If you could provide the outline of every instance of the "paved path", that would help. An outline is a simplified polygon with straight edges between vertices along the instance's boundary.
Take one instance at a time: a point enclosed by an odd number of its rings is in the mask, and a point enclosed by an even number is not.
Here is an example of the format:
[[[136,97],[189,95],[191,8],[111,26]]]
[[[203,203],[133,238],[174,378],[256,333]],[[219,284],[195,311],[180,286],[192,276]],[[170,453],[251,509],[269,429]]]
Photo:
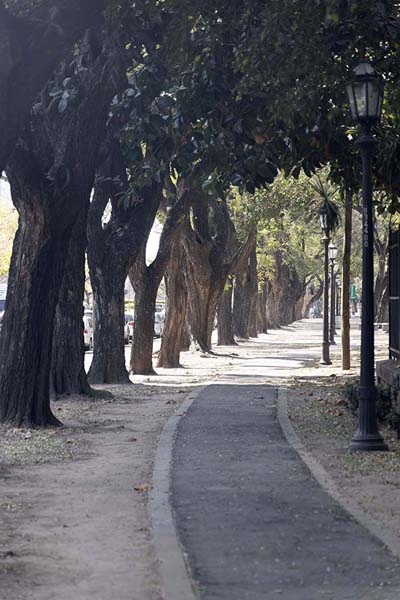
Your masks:
[[[199,587],[199,596],[205,600],[383,600],[400,600],[400,566],[378,541],[345,513],[317,483],[283,436],[276,415],[276,389],[260,385],[262,361],[257,360],[252,370],[250,360],[248,372],[255,378],[241,379],[249,385],[217,384],[208,386],[197,398],[179,425],[174,451],[172,474],[172,501],[180,539],[187,553],[192,574]]]

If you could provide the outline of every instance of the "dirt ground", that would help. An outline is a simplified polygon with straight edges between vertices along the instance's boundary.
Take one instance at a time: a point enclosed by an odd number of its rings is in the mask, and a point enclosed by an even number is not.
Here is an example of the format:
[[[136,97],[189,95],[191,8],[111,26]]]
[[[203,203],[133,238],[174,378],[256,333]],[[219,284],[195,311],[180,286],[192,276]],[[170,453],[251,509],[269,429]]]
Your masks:
[[[389,452],[353,452],[349,450],[349,443],[357,427],[356,419],[348,411],[342,392],[344,384],[358,375],[359,369],[359,351],[356,345],[352,352],[352,370],[344,373],[341,369],[339,347],[334,350],[331,366],[313,369],[308,366],[296,371],[295,377],[287,381],[289,392],[289,413],[293,426],[305,445],[334,479],[343,494],[356,500],[362,509],[390,528],[392,532],[400,537],[400,506],[399,502],[400,482],[400,443],[394,431],[381,422],[380,429],[389,448]],[[376,359],[382,360],[387,358],[388,335],[378,331],[376,335]],[[356,329],[353,333],[353,339],[359,342],[359,333]]]
[[[333,366],[319,366],[321,327],[319,322],[304,321],[230,348],[216,348],[217,355],[204,357],[188,352],[182,355],[183,369],[166,370],[158,368],[158,375],[150,377],[134,376],[132,386],[107,386],[114,394],[114,400],[87,400],[77,397],[64,398],[53,405],[54,412],[66,427],[48,431],[9,429],[0,429],[0,600],[112,600],[161,600],[157,562],[153,552],[147,502],[154,456],[161,430],[171,414],[195,387],[238,367],[241,373],[248,359],[262,357],[265,365],[265,383],[288,388],[290,396],[290,415],[294,426],[304,442],[329,471],[343,491],[357,497],[364,508],[399,533],[400,446],[391,433],[386,431],[391,453],[357,454],[348,452],[348,444],[355,427],[354,420],[340,403],[339,388],[344,381],[357,373],[359,333],[353,330],[353,370],[345,375],[340,369],[338,345],[333,351]],[[386,356],[387,336],[379,333],[377,337],[378,354]]]
[[[188,352],[182,354],[183,369],[170,370],[158,369],[158,376],[146,377],[135,376],[133,386],[104,386],[114,394],[114,400],[89,400],[78,397],[64,398],[53,404],[53,410],[66,427],[44,431],[0,428],[0,600],[84,600],[94,598],[100,600],[161,600],[157,564],[152,547],[149,516],[147,512],[147,498],[151,485],[152,465],[159,436],[167,419],[193,389],[223,372],[242,358],[258,352],[258,344],[250,341],[239,348],[218,348],[218,356],[205,357]]]

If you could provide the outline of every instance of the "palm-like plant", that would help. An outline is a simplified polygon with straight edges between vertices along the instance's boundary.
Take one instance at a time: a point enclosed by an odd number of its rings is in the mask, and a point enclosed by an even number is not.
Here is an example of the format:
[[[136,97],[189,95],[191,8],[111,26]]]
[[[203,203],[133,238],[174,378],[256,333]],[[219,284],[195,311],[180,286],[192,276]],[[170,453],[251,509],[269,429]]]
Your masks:
[[[310,182],[311,186],[321,199],[322,200],[317,213],[325,213],[327,222],[327,231],[328,235],[334,232],[340,224],[340,217],[339,206],[333,199],[337,193],[337,189],[322,181],[319,175],[316,175]]]

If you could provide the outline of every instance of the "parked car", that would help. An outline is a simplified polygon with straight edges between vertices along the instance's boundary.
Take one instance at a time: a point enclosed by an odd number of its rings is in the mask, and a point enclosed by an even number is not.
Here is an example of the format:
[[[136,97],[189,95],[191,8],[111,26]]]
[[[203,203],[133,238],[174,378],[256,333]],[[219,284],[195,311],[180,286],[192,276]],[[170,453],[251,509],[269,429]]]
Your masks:
[[[93,317],[90,311],[85,312],[83,317],[84,335],[84,342],[85,350],[93,350]]]
[[[154,333],[155,337],[161,337],[163,330],[164,323],[165,317],[163,312],[156,312],[155,314],[154,327]]]
[[[125,320],[124,335],[125,343],[129,343],[129,341],[131,341],[133,337],[134,319],[133,315],[129,313],[125,313]]]

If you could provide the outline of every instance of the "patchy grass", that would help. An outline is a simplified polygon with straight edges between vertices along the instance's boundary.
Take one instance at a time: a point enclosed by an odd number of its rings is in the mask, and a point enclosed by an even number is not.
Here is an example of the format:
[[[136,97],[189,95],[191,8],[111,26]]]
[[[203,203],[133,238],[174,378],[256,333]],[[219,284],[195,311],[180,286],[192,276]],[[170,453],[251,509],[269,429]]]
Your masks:
[[[63,461],[72,458],[74,453],[74,447],[78,444],[75,440],[66,438],[60,430],[54,429],[42,430],[9,428],[2,426],[0,428],[0,464],[5,465],[21,465]]]

